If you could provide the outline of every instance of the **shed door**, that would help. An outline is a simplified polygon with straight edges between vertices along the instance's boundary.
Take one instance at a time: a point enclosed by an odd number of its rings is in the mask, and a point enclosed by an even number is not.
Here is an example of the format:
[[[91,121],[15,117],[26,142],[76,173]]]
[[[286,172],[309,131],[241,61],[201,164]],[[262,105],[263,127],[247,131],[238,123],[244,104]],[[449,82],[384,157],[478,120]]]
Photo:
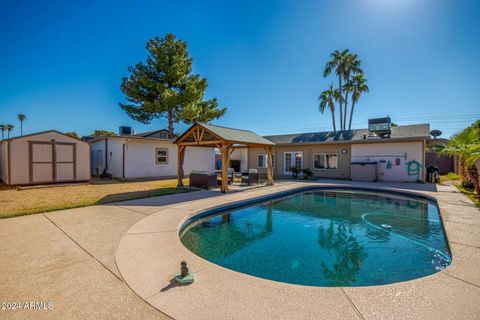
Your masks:
[[[55,181],[70,181],[75,180],[75,144],[59,143],[55,143]]]
[[[53,157],[54,155],[53,150],[54,146],[53,143],[32,143],[30,146],[30,154],[31,164],[30,168],[31,172],[31,181],[36,183],[41,182],[54,182],[54,166]]]
[[[30,157],[31,161],[30,166],[30,183],[37,183],[63,182],[76,180],[76,165],[75,161],[76,155],[76,146],[74,143],[52,142],[30,142]]]

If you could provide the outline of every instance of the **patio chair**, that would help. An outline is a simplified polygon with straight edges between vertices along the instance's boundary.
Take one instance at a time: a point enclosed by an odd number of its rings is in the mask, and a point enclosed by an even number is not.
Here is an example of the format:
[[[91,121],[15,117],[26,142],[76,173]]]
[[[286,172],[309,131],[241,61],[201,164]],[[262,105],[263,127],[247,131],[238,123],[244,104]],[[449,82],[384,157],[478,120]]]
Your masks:
[[[227,171],[227,184],[230,185],[233,183],[234,179],[234,177],[235,173],[233,168],[228,168]],[[220,187],[222,183],[222,171],[216,171],[217,173],[217,183]]]
[[[229,185],[233,184],[234,178],[235,173],[234,168],[228,168],[227,175],[227,180]]]
[[[242,184],[246,183],[247,185],[256,184],[258,185],[259,176],[257,170],[255,169],[249,169],[249,171],[247,172],[242,173],[241,180],[241,184]]]

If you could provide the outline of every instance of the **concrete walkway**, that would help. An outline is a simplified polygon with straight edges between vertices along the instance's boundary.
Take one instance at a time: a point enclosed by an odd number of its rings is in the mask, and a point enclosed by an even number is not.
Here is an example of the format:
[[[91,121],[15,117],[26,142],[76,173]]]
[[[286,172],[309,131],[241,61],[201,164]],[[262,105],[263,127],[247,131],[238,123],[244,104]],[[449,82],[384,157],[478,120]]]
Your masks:
[[[51,310],[0,310],[0,319],[170,319],[165,313],[180,318],[207,318],[201,315],[226,315],[231,311],[230,298],[236,310],[229,318],[257,318],[261,315],[282,315],[289,318],[312,318],[393,319],[397,318],[426,319],[479,319],[480,310],[480,213],[467,198],[450,186],[440,186],[437,191],[430,185],[402,185],[375,184],[375,186],[409,189],[423,187],[420,191],[438,198],[453,254],[453,264],[443,272],[418,280],[386,286],[358,288],[318,288],[298,290],[284,284],[272,291],[264,281],[252,281],[245,287],[243,283],[233,296],[222,296],[219,292],[209,292],[205,282],[199,282],[187,290],[195,290],[195,297],[213,293],[215,298],[195,314],[176,312],[185,302],[180,290],[169,290],[167,278],[176,265],[168,266],[166,273],[132,275],[127,269],[145,264],[156,265],[154,260],[141,261],[128,250],[139,247],[120,247],[121,252],[116,252],[120,241],[143,238],[137,245],[149,244],[141,253],[150,252],[150,259],[154,259],[163,240],[158,238],[158,233],[144,232],[157,227],[151,221],[158,212],[168,210],[170,218],[160,227],[175,231],[181,218],[187,213],[197,210],[247,198],[257,194],[269,193],[296,187],[296,182],[282,182],[271,188],[262,188],[224,195],[217,192],[201,191],[125,202],[111,205],[95,206],[0,220],[0,302],[14,302],[23,304],[27,302],[54,302]],[[215,268],[196,271],[205,274],[206,279],[218,284],[224,283]],[[260,307],[257,313],[249,313],[242,303]],[[266,303],[269,297],[284,305],[280,307]],[[333,309],[328,308],[311,309],[315,305],[331,304]],[[119,271],[116,264],[121,260],[124,267]],[[304,294],[309,292],[311,298],[306,300]],[[125,283],[123,270],[128,276]],[[277,298],[285,295],[289,300]],[[165,246],[163,252],[172,250]],[[262,294],[265,299],[257,300]],[[176,256],[172,261],[178,262]]]

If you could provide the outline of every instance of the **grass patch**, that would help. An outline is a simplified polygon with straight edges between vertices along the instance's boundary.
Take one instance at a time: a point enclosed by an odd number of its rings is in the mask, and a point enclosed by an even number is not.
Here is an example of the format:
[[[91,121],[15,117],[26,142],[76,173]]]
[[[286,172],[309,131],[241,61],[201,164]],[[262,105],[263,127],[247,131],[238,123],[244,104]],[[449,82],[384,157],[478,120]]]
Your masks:
[[[440,178],[440,182],[441,184],[445,184],[446,182],[459,181],[461,180],[461,176],[458,174],[453,172],[449,172],[449,173],[445,175],[441,175]]]
[[[480,208],[480,199],[479,197],[473,188],[467,188],[461,185],[456,185],[457,189],[468,197],[476,206]]]
[[[458,174],[453,172],[449,172],[447,175],[447,178],[450,180],[456,181],[457,180],[461,180],[461,176]]]
[[[17,188],[5,186],[0,186],[0,218],[5,218],[74,208],[100,204],[167,195],[192,191],[192,189],[186,188],[176,188],[176,180],[170,180],[139,181],[131,182],[127,182],[116,180],[94,180],[89,184],[64,186],[60,187],[18,190]]]

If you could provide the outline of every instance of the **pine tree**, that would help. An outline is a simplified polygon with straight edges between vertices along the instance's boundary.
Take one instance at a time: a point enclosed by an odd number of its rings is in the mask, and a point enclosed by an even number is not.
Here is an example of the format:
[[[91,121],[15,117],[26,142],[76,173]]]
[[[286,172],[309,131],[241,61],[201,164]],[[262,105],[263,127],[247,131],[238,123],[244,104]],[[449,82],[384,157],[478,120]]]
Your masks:
[[[149,52],[146,62],[142,62],[128,69],[130,75],[122,79],[121,89],[125,93],[128,103],[120,103],[121,108],[125,110],[129,116],[135,120],[148,125],[154,118],[167,117],[169,138],[173,138],[174,134],[173,124],[178,122],[191,123],[195,121],[208,122],[225,114],[226,108],[219,108],[217,99],[204,100],[204,94],[208,84],[206,79],[197,74],[192,73],[192,60],[187,50],[186,42],[177,39],[173,34],[167,34],[164,38],[156,37],[148,42],[146,47]]]

